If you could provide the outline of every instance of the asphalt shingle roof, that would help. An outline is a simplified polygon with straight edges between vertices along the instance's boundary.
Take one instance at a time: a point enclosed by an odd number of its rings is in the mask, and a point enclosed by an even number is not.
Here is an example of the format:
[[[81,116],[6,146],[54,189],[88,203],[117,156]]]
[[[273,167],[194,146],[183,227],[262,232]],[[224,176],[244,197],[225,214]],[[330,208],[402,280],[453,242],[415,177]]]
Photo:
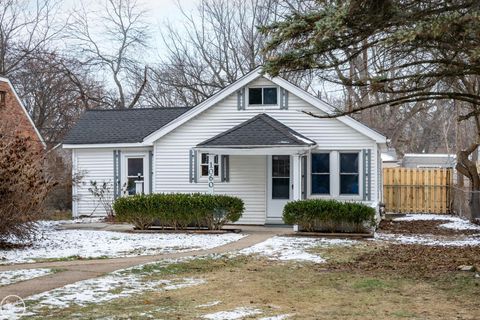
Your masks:
[[[238,146],[278,146],[282,145],[287,146],[302,146],[315,145],[316,143],[310,139],[302,135],[266,114],[260,114],[236,126],[207,140],[197,145],[200,147]]]
[[[89,144],[112,143],[131,143],[142,142],[145,137],[161,128],[190,109],[192,108],[159,108],[137,109],[115,110],[89,110],[84,113],[63,141],[64,144]]]

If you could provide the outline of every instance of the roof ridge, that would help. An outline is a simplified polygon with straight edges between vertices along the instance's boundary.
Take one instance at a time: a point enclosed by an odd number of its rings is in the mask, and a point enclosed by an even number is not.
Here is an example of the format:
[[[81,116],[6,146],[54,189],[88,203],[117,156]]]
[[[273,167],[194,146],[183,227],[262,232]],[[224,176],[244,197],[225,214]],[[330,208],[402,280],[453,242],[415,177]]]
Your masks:
[[[259,118],[262,114],[258,114],[253,117],[237,125],[210,138],[202,142],[201,144],[205,144],[210,142],[224,135],[229,134],[242,128],[248,124]]]
[[[303,141],[294,136],[297,135],[305,139],[313,142],[312,140],[306,137],[292,129],[276,119],[269,115],[264,113],[263,113],[259,115],[264,115],[268,118],[265,121],[273,128],[278,131],[279,131],[284,134],[289,136],[292,139],[298,143],[299,142],[301,143],[305,141]]]
[[[175,109],[191,109],[194,107],[149,107],[147,108],[136,108],[116,109],[86,109],[85,112],[93,112],[91,111],[98,112],[123,112],[130,111],[149,110],[156,110]]]

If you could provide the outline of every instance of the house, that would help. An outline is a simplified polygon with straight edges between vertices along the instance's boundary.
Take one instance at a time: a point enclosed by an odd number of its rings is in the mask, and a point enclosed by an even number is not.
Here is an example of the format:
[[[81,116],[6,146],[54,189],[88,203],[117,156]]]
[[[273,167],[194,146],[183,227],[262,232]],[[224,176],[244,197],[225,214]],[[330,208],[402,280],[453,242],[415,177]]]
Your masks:
[[[381,153],[382,165],[383,168],[389,168],[398,167],[400,166],[397,154],[395,149],[387,149]]]
[[[31,138],[32,143],[40,149],[44,149],[46,145],[43,139],[19,97],[10,81],[6,78],[0,77],[0,136],[19,136]]]
[[[287,201],[305,198],[320,198],[364,202],[375,207],[381,198],[381,167],[380,152],[387,142],[385,137],[349,117],[323,118],[311,116],[332,113],[332,107],[282,78],[262,75],[261,68],[257,68],[193,108],[169,108],[122,110],[92,110],[85,113],[65,139],[63,147],[72,150],[73,173],[83,175],[82,182],[73,188],[73,216],[103,214],[88,189],[91,181],[112,183],[112,198],[138,193],[209,192],[238,196],[244,200],[246,208],[240,224],[267,224],[282,223],[282,210]]]
[[[409,168],[454,168],[456,164],[456,154],[436,154],[428,153],[430,154],[416,153],[406,153],[401,161],[402,167]]]

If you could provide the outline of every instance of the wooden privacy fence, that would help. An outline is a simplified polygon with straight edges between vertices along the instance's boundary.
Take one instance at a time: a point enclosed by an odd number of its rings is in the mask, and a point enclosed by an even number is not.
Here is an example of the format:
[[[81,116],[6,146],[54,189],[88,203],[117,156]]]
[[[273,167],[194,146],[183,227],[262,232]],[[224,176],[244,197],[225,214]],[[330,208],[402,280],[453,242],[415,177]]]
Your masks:
[[[451,212],[451,189],[453,182],[453,170],[449,168],[433,169],[397,168],[383,168],[383,197],[387,212],[414,213],[435,213],[446,214]]]

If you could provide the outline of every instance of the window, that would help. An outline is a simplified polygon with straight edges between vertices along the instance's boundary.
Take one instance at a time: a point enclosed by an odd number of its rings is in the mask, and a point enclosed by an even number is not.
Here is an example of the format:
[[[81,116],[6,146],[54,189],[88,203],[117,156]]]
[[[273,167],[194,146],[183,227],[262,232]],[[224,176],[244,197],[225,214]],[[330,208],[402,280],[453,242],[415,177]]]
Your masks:
[[[203,177],[207,177],[208,175],[208,154],[206,153],[202,153],[201,156],[201,176]],[[218,155],[215,155],[214,160],[214,176],[217,177],[219,176],[219,159]]]
[[[330,194],[330,153],[313,153],[311,163],[311,194]]]
[[[286,155],[280,155],[278,156],[272,156],[272,199],[290,199],[290,156]]]
[[[4,108],[6,105],[6,92],[4,91],[0,91],[0,108]]]
[[[144,159],[142,158],[127,158],[127,189],[128,195],[135,195],[136,193],[136,185],[135,181],[144,181]]]
[[[277,88],[275,87],[268,87],[264,88],[249,88],[249,104],[252,105],[276,105],[277,103]]]
[[[340,194],[359,194],[359,153],[340,153]]]

